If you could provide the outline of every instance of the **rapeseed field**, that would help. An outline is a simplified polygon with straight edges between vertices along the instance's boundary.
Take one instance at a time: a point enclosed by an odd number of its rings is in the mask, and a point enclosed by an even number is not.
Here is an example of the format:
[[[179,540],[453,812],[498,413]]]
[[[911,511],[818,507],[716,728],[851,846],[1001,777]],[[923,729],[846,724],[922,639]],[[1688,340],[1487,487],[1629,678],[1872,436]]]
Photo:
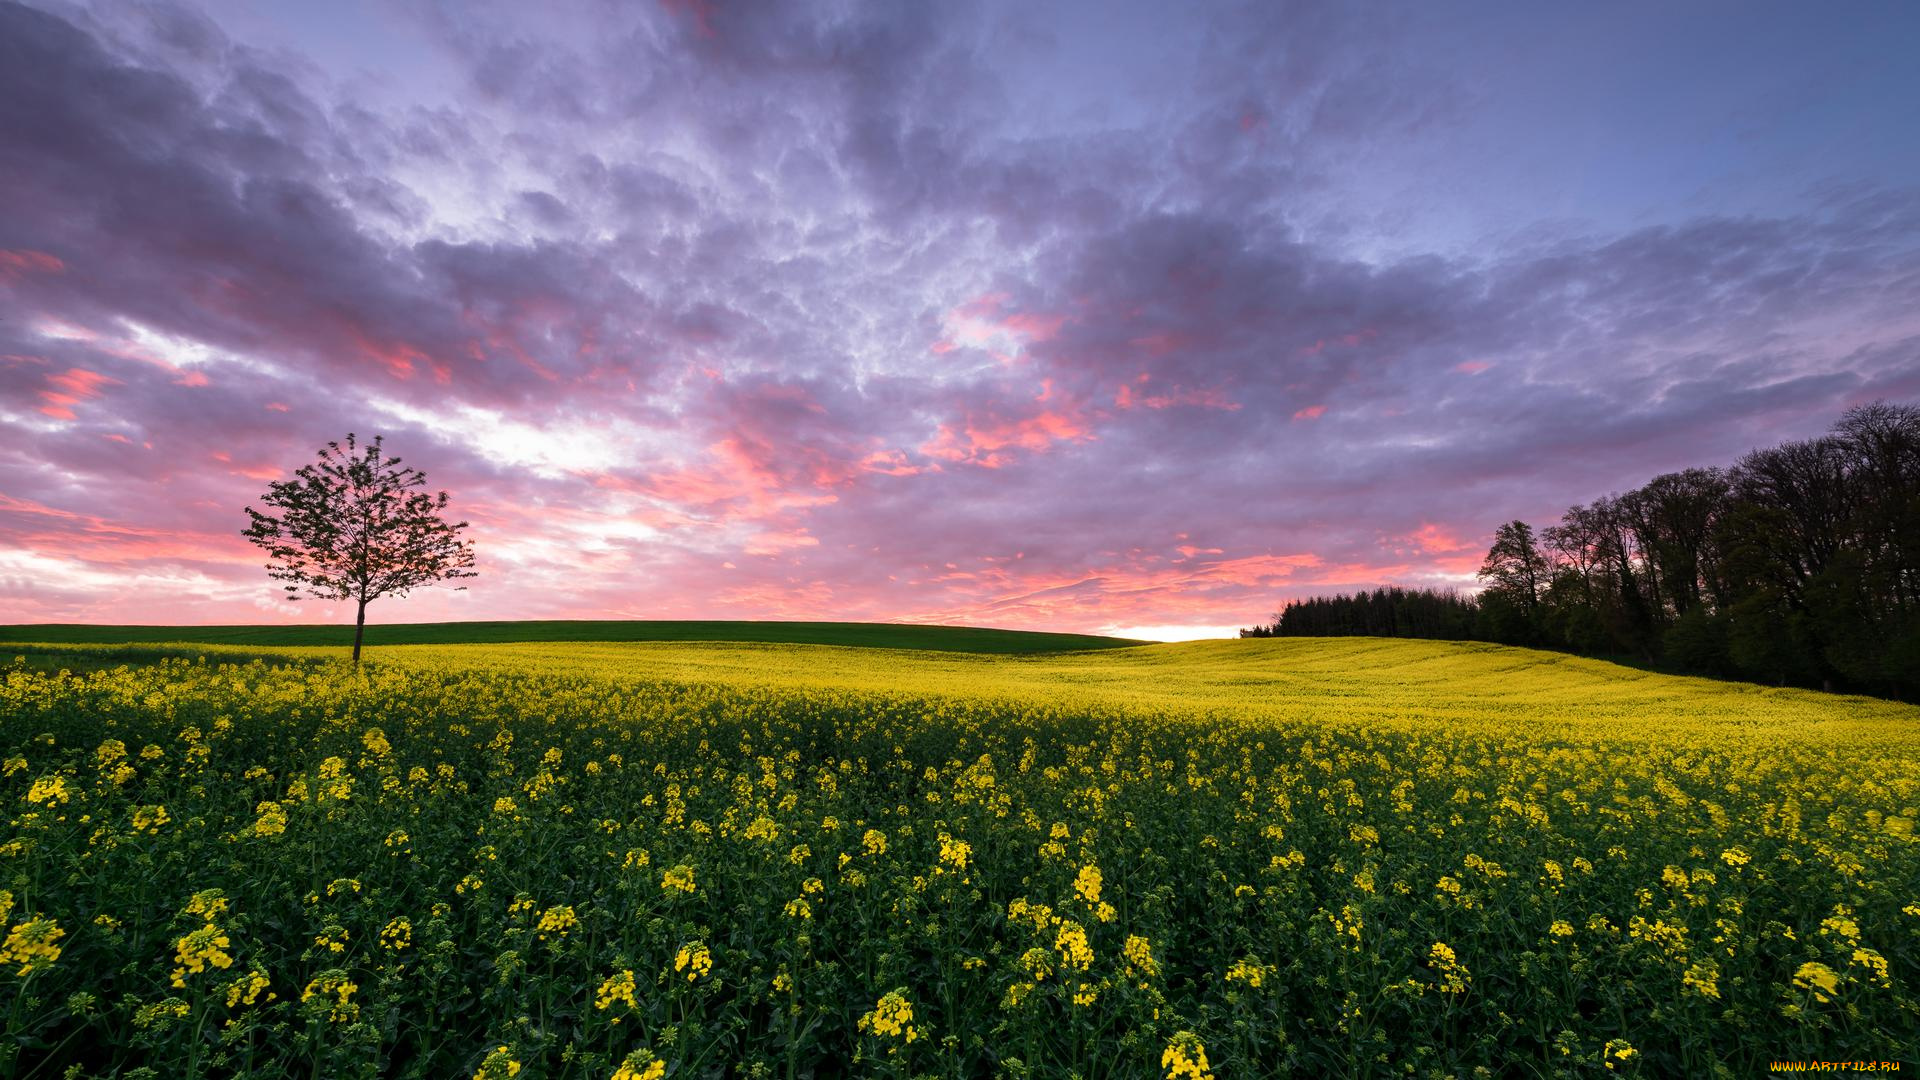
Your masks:
[[[1748,1076],[1784,1060],[1911,1062],[1920,1030],[1920,709],[1887,703],[1654,675],[1587,660],[1480,645],[1300,638],[1006,657],[784,645],[636,643],[394,647],[356,672],[321,650],[288,649],[285,662],[174,660],[68,676],[16,663],[1,690],[0,1005],[8,1020],[0,1074],[15,1077],[783,1077]]]

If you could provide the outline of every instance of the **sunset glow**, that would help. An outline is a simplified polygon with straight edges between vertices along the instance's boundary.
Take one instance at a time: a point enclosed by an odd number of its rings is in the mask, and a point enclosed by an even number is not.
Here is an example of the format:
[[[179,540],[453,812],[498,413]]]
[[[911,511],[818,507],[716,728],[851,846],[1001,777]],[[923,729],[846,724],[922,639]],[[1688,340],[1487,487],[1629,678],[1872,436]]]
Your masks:
[[[1175,5],[904,4],[844,10],[796,4],[374,4],[312,9],[248,3],[0,3],[0,622],[216,623],[350,620],[344,608],[285,601],[242,534],[245,507],[332,439],[380,434],[470,521],[479,578],[374,607],[374,622],[543,618],[780,619],[942,622],[1170,639],[1228,635],[1300,596],[1390,584],[1471,587],[1492,530],[1678,470],[1821,432],[1850,404],[1920,396],[1920,138],[1911,122],[1920,8],[1836,18],[1814,7],[1648,8],[1638,21],[1589,10],[1255,5],[1197,22]]]

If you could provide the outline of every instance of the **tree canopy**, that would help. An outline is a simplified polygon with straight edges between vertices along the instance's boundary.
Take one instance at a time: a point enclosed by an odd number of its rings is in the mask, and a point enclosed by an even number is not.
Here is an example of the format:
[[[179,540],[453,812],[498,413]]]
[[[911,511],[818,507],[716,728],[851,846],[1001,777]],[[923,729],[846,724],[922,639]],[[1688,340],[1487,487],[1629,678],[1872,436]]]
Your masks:
[[[261,499],[271,513],[245,508],[251,524],[242,534],[269,553],[268,576],[284,582],[288,599],[298,601],[302,589],[312,598],[351,602],[358,605],[352,659],[359,662],[367,603],[385,596],[403,596],[415,588],[451,580],[474,577],[472,544],[460,537],[468,522],[448,523],[443,516],[450,500],[447,492],[427,493],[425,475],[384,454],[381,435],[362,445],[351,432],[343,442],[329,442],[314,462],[297,470],[292,480],[273,482]]]
[[[1920,698],[1920,405],[1877,402],[1849,409],[1824,436],[1754,450],[1729,467],[1697,467],[1659,475],[1636,489],[1570,507],[1554,525],[1538,530],[1519,520],[1498,527],[1482,569],[1479,601],[1455,600],[1451,620],[1408,621],[1382,616],[1413,600],[1437,612],[1436,594],[1381,592],[1295,601],[1266,626],[1244,633],[1436,635],[1424,627],[1467,625],[1461,637],[1633,658],[1704,674]]]

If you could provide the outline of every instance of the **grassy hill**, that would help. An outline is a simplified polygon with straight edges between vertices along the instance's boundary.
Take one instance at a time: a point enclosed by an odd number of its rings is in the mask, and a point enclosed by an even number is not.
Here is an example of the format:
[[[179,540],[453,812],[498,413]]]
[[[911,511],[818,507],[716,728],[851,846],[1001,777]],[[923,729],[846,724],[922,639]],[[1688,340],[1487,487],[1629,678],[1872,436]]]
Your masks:
[[[365,647],[546,642],[757,642],[995,654],[1023,654],[1118,648],[1141,644],[1133,640],[1088,635],[1033,632],[974,627],[840,622],[718,621],[500,621],[370,625],[366,628]],[[275,648],[294,646],[350,646],[354,628],[346,625],[268,625],[176,626],[55,624],[0,625],[0,643],[129,644],[186,643]]]
[[[1538,738],[1714,739],[1761,734],[1815,742],[1888,740],[1906,747],[1920,741],[1920,707],[1874,699],[1666,674],[1563,653],[1483,643],[1377,638],[1294,638],[1196,641],[1068,653],[1003,656],[812,647],[805,644],[657,642],[396,647],[375,657],[385,665],[543,674],[634,682],[756,688],[791,692],[840,691],[1011,703],[1062,709],[1211,717],[1213,721],[1490,732]]]
[[[1249,639],[1156,643],[946,627],[787,623],[558,623],[554,624],[444,624],[448,627],[606,627],[659,632],[666,627],[710,627],[739,636],[654,640],[480,638],[421,644],[384,642],[367,654],[375,667],[544,675],[638,684],[895,695],[1160,716],[1206,716],[1213,722],[1318,724],[1506,733],[1532,739],[1714,740],[1733,734],[1822,742],[1920,744],[1920,707],[1876,699],[1673,675],[1564,653],[1482,643],[1379,638]],[[148,642],[17,645],[33,668],[91,671],[201,653],[214,662],[325,660],[344,656],[343,645],[282,644],[268,636],[196,643],[163,636],[212,628],[156,628]],[[813,632],[832,646],[804,640],[767,640],[778,630]]]

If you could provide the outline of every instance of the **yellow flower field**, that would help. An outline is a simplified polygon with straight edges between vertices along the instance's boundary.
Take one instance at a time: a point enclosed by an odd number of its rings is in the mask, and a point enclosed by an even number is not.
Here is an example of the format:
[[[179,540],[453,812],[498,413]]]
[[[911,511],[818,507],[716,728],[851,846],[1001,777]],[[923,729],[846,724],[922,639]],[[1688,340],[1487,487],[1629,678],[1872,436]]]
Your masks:
[[[1754,1075],[1775,1059],[1910,1061],[1920,1052],[1920,709],[1890,703],[1654,675],[1589,660],[1478,644],[1279,638],[1022,657],[784,645],[639,643],[392,647],[356,674],[321,650],[288,649],[283,664],[177,660],[67,677],[16,664],[0,692],[0,914],[4,1076],[798,1077],[1080,1077]]]

